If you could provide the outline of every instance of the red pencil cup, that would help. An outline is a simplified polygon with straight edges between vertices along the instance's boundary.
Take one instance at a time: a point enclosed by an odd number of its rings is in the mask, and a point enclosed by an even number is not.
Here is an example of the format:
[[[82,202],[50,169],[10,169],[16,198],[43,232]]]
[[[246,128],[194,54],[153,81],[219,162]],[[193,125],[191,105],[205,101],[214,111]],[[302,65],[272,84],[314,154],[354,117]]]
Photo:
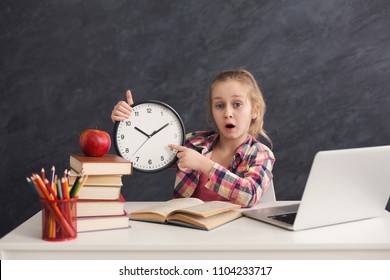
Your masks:
[[[51,200],[41,199],[42,211],[42,239],[48,241],[62,241],[75,239],[77,236],[77,197],[74,198],[61,200]]]

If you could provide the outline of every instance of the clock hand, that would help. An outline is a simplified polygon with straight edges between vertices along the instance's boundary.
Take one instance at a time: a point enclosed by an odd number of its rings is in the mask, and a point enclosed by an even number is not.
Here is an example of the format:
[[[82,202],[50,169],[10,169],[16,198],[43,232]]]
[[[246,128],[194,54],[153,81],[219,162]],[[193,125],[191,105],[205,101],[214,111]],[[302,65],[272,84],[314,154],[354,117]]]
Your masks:
[[[157,130],[153,132],[150,136],[151,138],[153,136],[162,130],[170,124],[168,123],[166,124]]]
[[[141,145],[133,154],[132,156],[134,156],[143,146],[151,137],[169,125],[169,123],[166,124],[157,130],[155,131],[150,135],[147,134],[137,127],[134,128],[143,134],[148,137]]]
[[[143,146],[150,138],[149,136],[141,145],[133,154],[132,156],[134,156]]]
[[[136,130],[140,132],[146,136],[146,137],[151,138],[149,137],[153,136],[146,133],[137,127],[135,127],[135,131]]]

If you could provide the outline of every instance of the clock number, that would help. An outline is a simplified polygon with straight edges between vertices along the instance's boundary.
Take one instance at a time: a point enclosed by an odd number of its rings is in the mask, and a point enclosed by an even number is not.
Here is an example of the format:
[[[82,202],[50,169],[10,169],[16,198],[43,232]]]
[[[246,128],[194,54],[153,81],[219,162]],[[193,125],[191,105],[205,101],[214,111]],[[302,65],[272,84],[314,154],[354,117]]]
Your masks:
[[[152,160],[150,158],[148,161],[149,166],[150,165],[152,165]]]
[[[120,138],[123,140],[125,137],[125,135],[123,134],[121,134]]]
[[[136,157],[136,161],[138,162],[139,161],[139,157]]]
[[[176,138],[177,140],[178,135],[176,132],[174,135],[175,140]]]
[[[129,148],[126,148],[125,151],[125,153],[129,153]]]
[[[139,112],[134,112],[135,117],[138,117],[139,116]]]
[[[162,110],[161,112],[161,116],[165,115],[164,114]]]
[[[152,113],[152,108],[147,108],[147,113]]]
[[[161,156],[161,161],[164,161],[165,160],[164,156]]]
[[[126,126],[131,126],[131,121],[126,121],[125,124],[126,122]]]

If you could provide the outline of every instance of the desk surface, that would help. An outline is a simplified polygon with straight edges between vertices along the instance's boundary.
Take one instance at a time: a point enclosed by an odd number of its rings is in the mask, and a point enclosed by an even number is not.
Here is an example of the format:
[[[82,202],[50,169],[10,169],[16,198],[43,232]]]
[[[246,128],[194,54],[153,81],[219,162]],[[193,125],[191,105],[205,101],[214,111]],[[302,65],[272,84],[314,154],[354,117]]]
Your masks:
[[[204,231],[170,225],[165,225],[142,222],[130,221],[131,228],[94,232],[79,233],[75,240],[62,242],[49,242],[41,240],[41,214],[38,213],[0,240],[0,247],[1,259],[390,259],[390,213],[386,212],[382,217],[320,228],[294,232],[289,231],[244,217],[210,231]],[[129,212],[140,209],[156,202],[127,202],[125,208]],[[267,206],[271,204],[284,205],[292,202],[275,202],[263,203],[261,207]]]

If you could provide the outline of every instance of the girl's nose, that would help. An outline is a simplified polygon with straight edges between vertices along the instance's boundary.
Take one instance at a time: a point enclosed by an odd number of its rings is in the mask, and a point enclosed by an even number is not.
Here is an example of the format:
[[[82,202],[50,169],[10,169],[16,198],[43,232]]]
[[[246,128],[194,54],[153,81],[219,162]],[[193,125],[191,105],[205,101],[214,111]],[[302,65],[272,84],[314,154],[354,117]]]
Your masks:
[[[232,118],[232,110],[228,105],[225,110],[225,118]]]

